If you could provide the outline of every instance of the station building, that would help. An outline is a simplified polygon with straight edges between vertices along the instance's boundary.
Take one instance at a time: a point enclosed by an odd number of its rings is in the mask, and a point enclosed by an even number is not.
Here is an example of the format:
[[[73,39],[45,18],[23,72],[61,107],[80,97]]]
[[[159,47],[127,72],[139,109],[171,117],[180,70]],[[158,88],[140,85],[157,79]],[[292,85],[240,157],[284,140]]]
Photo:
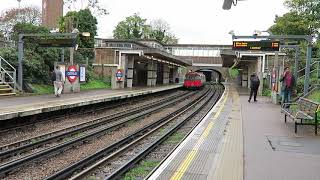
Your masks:
[[[113,89],[129,87],[163,85],[175,83],[181,83],[187,70],[187,67],[192,65],[191,62],[172,54],[166,49],[165,45],[158,41],[154,40],[128,40],[106,39],[96,39],[95,54],[94,71],[99,75],[111,77],[111,84]],[[122,76],[123,76],[122,80],[117,79],[116,74],[119,69],[123,72]]]
[[[208,81],[223,81],[226,76],[227,68],[222,67],[222,58],[219,51],[226,49],[232,49],[232,45],[217,45],[195,44],[181,44],[167,45],[155,40],[146,39],[140,40],[128,40],[106,39],[101,39],[97,38],[95,45],[95,61],[93,65],[96,73],[102,76],[107,76],[111,77],[112,88],[116,89],[119,88],[141,86],[151,86],[174,83],[182,83],[184,78],[185,73],[191,70],[201,72],[205,74]],[[124,77],[123,81],[117,81],[115,76],[117,70],[122,69],[124,73]]]
[[[221,51],[222,62],[222,66],[230,68],[231,67],[237,68],[239,70],[239,74],[237,80],[238,85],[243,87],[250,88],[251,83],[250,82],[250,75],[256,73],[260,80],[259,94],[261,94],[264,87],[271,88],[271,75],[275,64],[276,52],[250,51],[243,51],[225,50]],[[284,53],[279,52],[278,55],[279,62],[280,72],[282,72],[284,67],[288,64],[289,60],[288,56]]]

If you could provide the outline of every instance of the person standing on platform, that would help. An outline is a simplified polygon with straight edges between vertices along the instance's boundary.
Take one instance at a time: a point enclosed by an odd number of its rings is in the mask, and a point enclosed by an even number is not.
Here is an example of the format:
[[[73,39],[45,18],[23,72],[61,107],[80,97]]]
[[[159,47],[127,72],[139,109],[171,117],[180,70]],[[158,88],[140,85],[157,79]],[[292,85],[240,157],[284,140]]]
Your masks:
[[[248,102],[250,103],[251,99],[252,99],[252,95],[254,95],[254,102],[257,102],[257,93],[260,83],[260,81],[257,75],[255,74],[257,73],[253,73],[250,77],[250,81],[251,83],[250,87],[251,91],[250,89],[250,94]]]
[[[283,93],[282,104],[287,103],[289,103],[291,101],[291,97],[293,90],[293,89],[295,85],[295,78],[291,72],[290,71],[289,67],[285,67],[283,75],[281,79],[280,78],[280,82],[282,82],[282,88],[281,88]]]
[[[56,66],[56,68],[54,72],[55,76],[54,87],[55,95],[56,97],[60,97],[61,93],[63,89],[63,83],[64,81],[62,73],[59,66]]]

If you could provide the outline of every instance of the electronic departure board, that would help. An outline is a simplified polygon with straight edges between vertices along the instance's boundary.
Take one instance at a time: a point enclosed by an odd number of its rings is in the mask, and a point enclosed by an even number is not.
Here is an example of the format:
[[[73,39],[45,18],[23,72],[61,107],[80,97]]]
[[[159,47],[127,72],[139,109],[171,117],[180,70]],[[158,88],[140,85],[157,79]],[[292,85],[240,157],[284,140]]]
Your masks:
[[[74,47],[75,43],[75,40],[70,38],[66,38],[64,39],[40,39],[38,40],[38,44],[42,47]]]
[[[233,41],[233,50],[244,51],[252,50],[253,51],[279,51],[280,43],[279,41]]]

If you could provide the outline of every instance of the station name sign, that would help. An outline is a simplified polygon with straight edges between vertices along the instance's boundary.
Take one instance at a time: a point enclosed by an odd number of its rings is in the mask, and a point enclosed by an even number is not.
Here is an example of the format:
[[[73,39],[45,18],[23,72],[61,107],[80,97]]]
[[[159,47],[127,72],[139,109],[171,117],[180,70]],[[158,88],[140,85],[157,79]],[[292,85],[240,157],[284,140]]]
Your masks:
[[[247,50],[256,51],[279,51],[280,43],[279,41],[233,41],[233,50],[242,51],[249,51]]]

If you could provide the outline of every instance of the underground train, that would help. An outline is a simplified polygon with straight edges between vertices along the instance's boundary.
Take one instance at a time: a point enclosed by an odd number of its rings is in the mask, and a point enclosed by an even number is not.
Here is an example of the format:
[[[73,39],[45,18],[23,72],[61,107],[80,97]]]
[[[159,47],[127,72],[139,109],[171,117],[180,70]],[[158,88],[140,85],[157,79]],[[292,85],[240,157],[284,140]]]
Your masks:
[[[190,89],[198,89],[204,86],[206,82],[206,78],[204,74],[203,73],[195,72],[189,72],[185,75],[184,86],[185,88]]]

